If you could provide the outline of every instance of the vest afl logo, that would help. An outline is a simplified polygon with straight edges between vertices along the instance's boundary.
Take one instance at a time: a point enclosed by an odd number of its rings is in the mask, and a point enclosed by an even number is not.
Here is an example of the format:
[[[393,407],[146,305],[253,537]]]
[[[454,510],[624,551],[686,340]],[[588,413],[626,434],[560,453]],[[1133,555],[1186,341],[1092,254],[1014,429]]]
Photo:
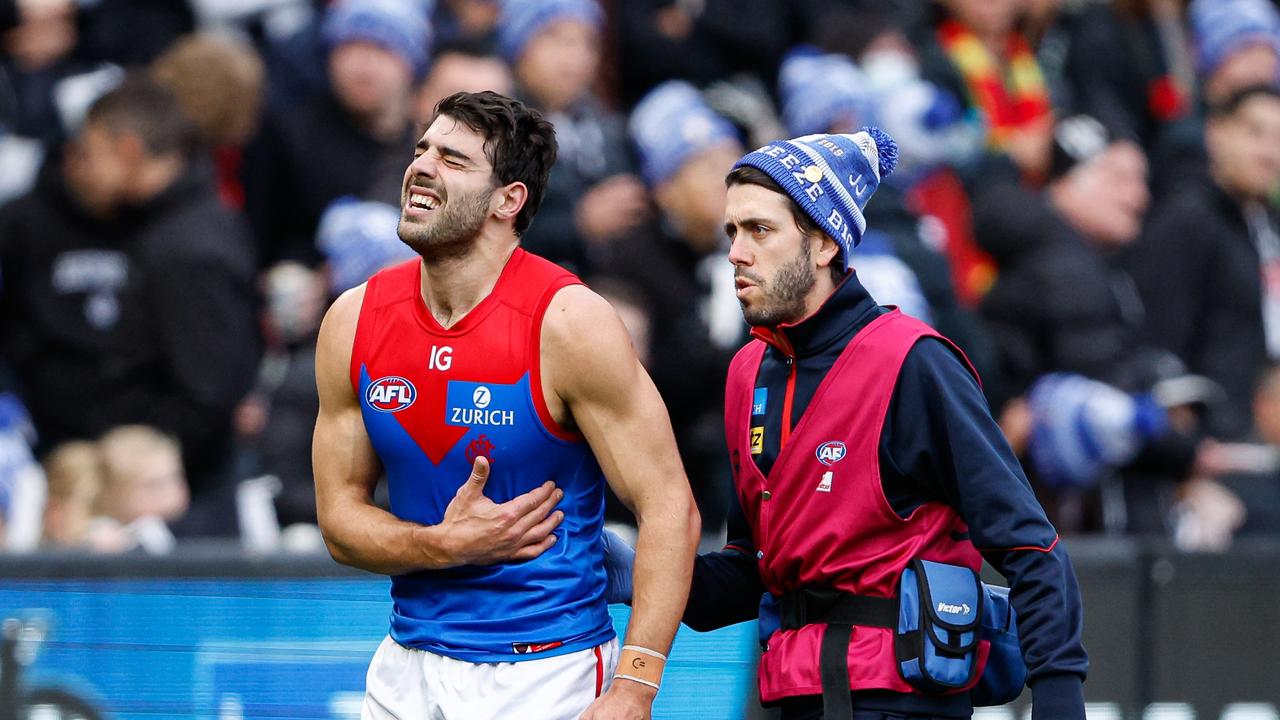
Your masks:
[[[416,390],[413,384],[405,378],[394,376],[390,376],[373,381],[367,386],[365,400],[374,411],[393,413],[406,409],[416,400]]]
[[[847,451],[845,443],[841,441],[828,441],[819,446],[816,451],[816,456],[819,462],[826,466],[830,466],[844,458]]]

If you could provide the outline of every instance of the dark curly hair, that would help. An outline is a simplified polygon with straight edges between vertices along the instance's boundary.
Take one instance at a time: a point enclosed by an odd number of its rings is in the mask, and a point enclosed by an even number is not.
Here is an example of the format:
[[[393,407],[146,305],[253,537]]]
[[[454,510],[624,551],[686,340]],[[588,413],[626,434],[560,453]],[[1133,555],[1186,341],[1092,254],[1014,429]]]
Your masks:
[[[460,122],[485,137],[485,154],[493,168],[495,187],[518,181],[528,187],[528,198],[515,218],[514,231],[519,237],[527,230],[542,201],[550,170],[556,159],[557,147],[554,126],[537,111],[516,100],[491,91],[477,93],[459,92],[442,99],[435,109],[435,118],[444,115]]]

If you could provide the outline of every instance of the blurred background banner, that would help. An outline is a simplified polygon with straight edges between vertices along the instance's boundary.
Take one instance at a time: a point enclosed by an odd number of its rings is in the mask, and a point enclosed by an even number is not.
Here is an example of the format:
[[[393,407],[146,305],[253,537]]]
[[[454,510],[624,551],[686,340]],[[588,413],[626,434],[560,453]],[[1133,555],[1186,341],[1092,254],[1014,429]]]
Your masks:
[[[106,560],[10,559],[0,563],[0,616],[6,619],[4,703],[41,696],[54,707],[92,707],[97,717],[136,720],[199,718],[215,720],[358,717],[368,662],[385,632],[389,605],[386,580],[340,569],[323,560],[237,557],[218,552],[181,551],[167,558],[122,557]],[[1070,545],[1089,613],[1084,640],[1094,661],[1086,691],[1090,718],[1125,720],[1274,720],[1280,710],[1280,685],[1271,662],[1280,612],[1280,544],[1250,544],[1221,555],[1185,555],[1137,542],[1079,540]],[[654,718],[701,720],[763,719],[772,716],[758,705],[755,689],[756,623],[747,623],[706,634],[680,629]],[[980,709],[977,718],[1015,720],[1027,712],[1027,693],[1011,707]],[[620,633],[628,620],[626,607],[610,608]]]
[[[216,559],[178,555],[164,561],[128,557],[96,562],[45,560],[34,579],[29,567],[0,566],[0,617],[20,622],[25,630],[6,643],[5,678],[14,678],[12,662],[36,658],[18,673],[21,687],[0,703],[18,703],[40,690],[55,690],[83,701],[105,718],[147,720],[162,718],[205,718],[220,720],[306,718],[358,719],[368,664],[386,631],[389,611],[388,581],[365,574],[347,573],[324,561]],[[702,635],[685,629],[678,638],[661,697],[655,706],[656,717],[719,720],[747,717],[753,696],[756,631],[753,622]],[[624,606],[610,608],[619,633],[623,633],[630,611]]]

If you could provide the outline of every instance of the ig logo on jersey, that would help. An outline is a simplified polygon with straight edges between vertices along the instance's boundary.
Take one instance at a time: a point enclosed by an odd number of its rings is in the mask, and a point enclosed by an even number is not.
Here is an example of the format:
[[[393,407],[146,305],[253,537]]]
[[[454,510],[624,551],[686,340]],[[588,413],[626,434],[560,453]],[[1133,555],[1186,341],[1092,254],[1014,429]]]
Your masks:
[[[819,462],[826,466],[830,466],[844,458],[847,451],[845,443],[841,441],[828,441],[819,446],[816,450],[816,456]]]
[[[365,398],[368,405],[375,411],[393,413],[406,409],[416,400],[416,390],[413,384],[406,379],[398,376],[389,376],[373,381],[368,385]]]

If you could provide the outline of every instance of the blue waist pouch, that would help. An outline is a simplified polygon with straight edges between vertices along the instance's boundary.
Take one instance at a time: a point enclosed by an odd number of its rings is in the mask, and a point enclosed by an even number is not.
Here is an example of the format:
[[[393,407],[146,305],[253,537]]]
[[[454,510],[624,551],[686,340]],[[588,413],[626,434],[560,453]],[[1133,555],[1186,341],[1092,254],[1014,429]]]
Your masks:
[[[899,671],[904,680],[923,693],[934,694],[950,692],[971,686],[970,697],[975,706],[1000,705],[1012,701],[1021,693],[1027,677],[1017,633],[1015,613],[1008,599],[1008,589],[982,583],[974,571],[966,567],[915,559],[903,572],[900,587],[898,625],[894,644]],[[978,651],[980,639],[989,641],[990,649],[985,668],[975,684],[974,679],[979,670]]]

